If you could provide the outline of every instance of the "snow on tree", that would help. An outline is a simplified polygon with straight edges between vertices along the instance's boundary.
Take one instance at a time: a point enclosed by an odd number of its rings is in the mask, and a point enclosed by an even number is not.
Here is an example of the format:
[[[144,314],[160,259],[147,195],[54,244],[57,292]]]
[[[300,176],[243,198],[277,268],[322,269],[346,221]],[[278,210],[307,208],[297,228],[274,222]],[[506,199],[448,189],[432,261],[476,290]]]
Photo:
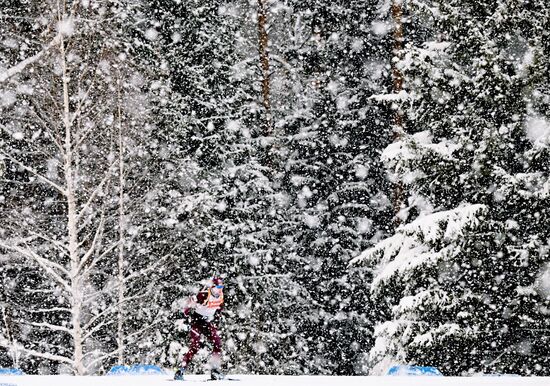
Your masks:
[[[549,6],[543,1],[436,0],[335,2],[322,0],[54,1],[9,0],[0,8],[0,164],[0,366],[18,366],[29,372],[90,374],[103,372],[112,365],[145,362],[178,366],[188,331],[180,313],[184,298],[198,291],[201,281],[217,273],[226,277],[227,306],[222,327],[226,370],[257,373],[352,374],[381,371],[392,361],[439,366],[447,375],[484,371],[547,375],[549,288],[549,76]]]
[[[120,236],[126,231],[123,216],[115,216],[116,209],[124,199],[123,186],[115,187],[124,179],[125,139],[122,130],[135,130],[131,120],[137,116],[144,120],[140,89],[130,79],[139,75],[127,61],[128,40],[121,37],[118,25],[134,8],[130,3],[116,2],[106,7],[79,1],[67,3],[43,2],[28,9],[30,24],[4,26],[11,36],[20,32],[22,42],[12,46],[20,51],[7,51],[6,60],[16,62],[22,46],[40,31],[40,39],[51,42],[40,56],[11,72],[2,92],[13,95],[10,103],[3,106],[2,143],[0,153],[7,166],[3,205],[7,215],[2,220],[3,239],[0,244],[12,278],[4,293],[11,317],[11,324],[18,334],[2,340],[2,345],[32,358],[25,366],[32,371],[72,372],[81,375],[95,372],[122,350],[121,333],[118,348],[115,339],[117,312],[137,297],[146,297],[152,283],[143,282],[143,276],[155,266],[145,264],[136,270],[119,259],[118,269],[128,268],[115,277],[110,274],[117,269],[116,251],[124,252],[123,244],[130,241]],[[142,280],[138,291],[121,291],[137,280]],[[119,311],[119,331],[124,324]],[[143,336],[143,327],[132,334]],[[23,4],[13,6],[18,13]]]
[[[265,148],[262,143],[265,115],[258,115],[254,107],[259,105],[260,93],[256,96],[247,76],[254,72],[252,62],[241,72],[239,67],[243,59],[236,50],[239,45],[239,15],[233,7],[213,1],[194,1],[177,4],[154,4],[149,11],[159,20],[157,46],[149,52],[163,58],[167,64],[160,75],[168,85],[169,100],[156,106],[159,113],[157,139],[166,145],[166,153],[158,165],[164,165],[156,187],[157,197],[164,205],[156,205],[155,210],[172,208],[160,215],[168,217],[165,222],[157,222],[156,233],[166,235],[164,240],[177,246],[178,258],[171,260],[165,269],[167,273],[164,304],[172,309],[174,316],[181,307],[180,299],[193,294],[197,289],[197,283],[215,274],[226,276],[228,302],[225,335],[228,342],[225,361],[228,368],[237,367],[252,370],[257,348],[262,351],[258,333],[265,325],[250,317],[251,298],[259,303],[271,289],[268,282],[263,281],[258,266],[270,253],[270,206],[275,196],[269,177],[270,169],[265,160]],[[170,346],[165,359],[174,365],[180,361],[186,332],[167,327],[167,342]],[[263,307],[256,314],[272,311]]]
[[[351,274],[346,269],[349,259],[385,232],[391,210],[387,196],[389,192],[381,167],[377,150],[389,142],[390,132],[384,127],[389,115],[387,109],[369,101],[369,96],[384,89],[389,73],[381,68],[386,58],[387,38],[372,37],[370,27],[377,15],[376,5],[350,1],[345,7],[339,3],[318,1],[282,2],[277,18],[283,26],[290,25],[290,29],[276,30],[272,51],[276,68],[273,84],[278,85],[273,100],[274,114],[277,129],[285,133],[279,149],[284,165],[280,184],[288,203],[283,248],[294,262],[292,271],[295,282],[308,292],[303,296],[311,303],[300,307],[292,316],[300,344],[291,349],[298,365],[305,372],[351,374],[363,371],[361,347],[370,345],[371,321],[368,314],[371,306],[364,283],[369,277]]]
[[[550,9],[542,2],[534,2],[527,8],[520,2],[430,2],[409,2],[408,16],[427,22],[429,31],[423,41],[412,34],[397,63],[404,76],[403,92],[398,96],[378,97],[392,102],[403,111],[406,134],[386,149],[383,156],[393,181],[403,184],[407,195],[398,215],[405,222],[392,237],[384,240],[357,260],[374,264],[373,294],[388,306],[375,332],[377,341],[371,352],[372,366],[379,372],[392,361],[434,365],[448,375],[480,371],[543,374],[547,359],[543,347],[548,298],[535,291],[547,262],[548,218],[548,166],[538,161],[548,154],[533,137],[533,120],[543,114],[536,108],[546,104],[544,76],[548,71],[542,60],[545,53],[543,19]],[[459,236],[449,237],[460,229]]]
[[[457,341],[467,344],[468,339],[484,333],[469,325],[465,305],[473,302],[477,308],[480,301],[469,289],[465,289],[459,284],[461,279],[460,271],[466,267],[467,262],[458,263],[464,254],[461,242],[469,233],[477,230],[487,211],[487,207],[477,204],[464,206],[455,210],[443,211],[421,216],[410,223],[402,225],[398,228],[396,234],[382,241],[353,260],[352,264],[363,263],[368,264],[374,272],[371,288],[372,294],[378,302],[386,302],[392,305],[389,311],[390,320],[384,322],[375,327],[376,341],[370,355],[370,361],[375,364],[373,371],[380,372],[395,362],[410,362],[411,351],[425,354],[432,351],[434,346],[455,346]]]

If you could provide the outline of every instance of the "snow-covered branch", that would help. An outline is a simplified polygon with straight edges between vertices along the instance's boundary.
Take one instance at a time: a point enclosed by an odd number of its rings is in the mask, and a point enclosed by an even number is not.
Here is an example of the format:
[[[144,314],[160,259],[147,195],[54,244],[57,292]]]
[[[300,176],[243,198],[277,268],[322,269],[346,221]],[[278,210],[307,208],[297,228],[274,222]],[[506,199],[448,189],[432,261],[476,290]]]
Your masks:
[[[92,325],[93,326],[96,321],[111,313],[115,311],[117,309],[112,305],[93,317],[82,327],[83,331],[90,329]]]
[[[104,355],[98,357],[86,364],[87,369],[94,368],[94,367],[96,364],[101,362],[108,358],[110,358],[118,354],[118,349],[115,350],[107,353],[102,354]]]
[[[123,301],[115,304],[108,307],[100,313],[96,315],[91,319],[81,328],[85,331],[89,329],[93,326],[95,322],[111,313],[116,311],[116,307],[121,304],[130,302],[138,299],[143,298],[149,295],[151,288],[149,285],[145,292],[141,294],[129,297],[125,297]],[[112,289],[117,290],[118,284]],[[97,294],[102,294],[102,292],[98,291]],[[91,299],[87,299],[88,301]]]
[[[101,191],[106,182],[108,182],[112,175],[113,169],[117,162],[113,161],[109,166],[105,173],[105,174],[99,184],[95,188],[88,198],[88,199],[84,205],[80,210],[77,216],[77,222],[79,222],[90,206],[93,201]]]
[[[70,274],[68,270],[67,270],[61,265],[55,262],[41,257],[37,254],[27,245],[27,250],[29,254],[31,254],[34,259],[41,264],[47,266],[52,269],[56,269],[60,271],[61,273],[67,277],[70,277]]]
[[[409,99],[410,99],[410,95],[404,90],[402,90],[397,93],[381,94],[375,94],[370,96],[369,99],[371,99],[380,102],[388,102],[405,101]]]
[[[63,195],[66,195],[66,192],[64,188],[49,179],[45,177],[34,169],[24,164],[3,150],[0,149],[0,154],[7,158],[25,170],[29,172],[39,179],[52,187],[58,191]]]
[[[49,237],[44,235],[45,234],[38,233],[31,230],[29,233],[36,237],[48,242],[54,245],[61,251],[65,253],[67,253],[67,247],[62,243]]]
[[[83,342],[89,338],[95,333],[104,327],[115,323],[117,321],[115,320],[106,320],[96,325],[82,336],[82,340]]]
[[[67,357],[62,356],[33,350],[22,347],[20,347],[21,351],[23,351],[26,355],[45,359],[59,362],[66,363],[70,365],[73,365],[73,360]]]
[[[53,268],[54,267],[58,269],[66,275],[69,276],[67,271],[59,265],[46,259],[40,257],[30,249],[24,249],[18,246],[9,245],[4,242],[0,242],[0,247],[16,252],[17,252],[31,260],[35,262],[58,283],[62,285],[65,290],[70,291],[70,286],[67,280],[63,279]]]
[[[71,119],[71,124],[73,124],[75,120],[79,117],[80,113],[81,112],[85,102],[88,100],[88,97],[95,85],[96,77],[96,71],[93,71],[93,75],[94,74],[90,83],[91,83],[82,97],[80,97],[80,100],[75,110]],[[83,143],[94,128],[93,126],[90,126],[79,139],[75,146],[77,148]]]
[[[37,61],[49,51],[53,47],[59,44],[61,40],[62,34],[57,34],[46,47],[36,54],[22,61],[1,73],[0,74],[0,83],[3,83],[11,77],[21,72],[29,65]]]
[[[142,328],[127,335],[126,337],[127,339],[132,337],[141,335],[142,334],[146,331],[149,330],[159,324],[161,321],[162,320],[158,319],[148,324]]]
[[[124,278],[124,282],[128,282],[128,281],[133,279],[136,277],[143,276],[149,272],[154,271],[162,264],[166,261],[167,258],[171,256],[172,252],[177,248],[173,247],[169,252],[158,259],[151,265],[142,269],[138,271],[136,271],[129,275]]]
[[[486,206],[479,204],[474,204],[447,211],[437,212],[430,215],[423,216],[412,222],[399,227],[396,234],[383,240],[373,247],[365,251],[351,261],[349,266],[358,265],[370,265],[376,267],[376,271],[372,284],[373,289],[381,288],[382,285],[396,275],[411,275],[417,267],[428,265],[436,265],[453,251],[447,246],[462,235],[467,228],[477,226],[487,210]],[[438,240],[443,244],[437,248],[433,247]]]
[[[104,221],[104,217],[102,216],[98,225],[95,232],[94,237],[90,246],[82,258],[79,265],[77,269],[77,272],[81,272],[83,268],[95,251],[97,243],[103,231]]]
[[[45,328],[54,331],[64,332],[68,334],[72,334],[72,330],[66,327],[58,325],[56,325],[44,322],[39,323],[37,322],[33,322],[29,323],[24,323],[34,327]]]
[[[78,271],[83,273],[83,275],[86,275],[96,264],[102,260],[119,245],[120,241],[115,241],[117,242],[114,242],[107,248],[96,258],[92,259],[90,265],[86,267],[82,264],[79,265]]]
[[[26,312],[31,313],[37,313],[62,312],[71,312],[71,309],[67,308],[59,307],[54,307],[50,308],[46,308],[32,309],[26,310]]]

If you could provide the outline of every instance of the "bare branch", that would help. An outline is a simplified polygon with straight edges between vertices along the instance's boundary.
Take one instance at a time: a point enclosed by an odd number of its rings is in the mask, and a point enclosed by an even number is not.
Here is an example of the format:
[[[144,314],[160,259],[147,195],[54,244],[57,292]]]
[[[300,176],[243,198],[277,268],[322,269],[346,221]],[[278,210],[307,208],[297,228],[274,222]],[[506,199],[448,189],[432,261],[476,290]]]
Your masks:
[[[43,127],[57,147],[60,152],[60,154],[64,154],[64,149],[61,142],[59,135],[57,123],[43,111],[42,106],[38,104],[35,98],[29,98],[30,103],[33,105],[34,109],[29,109],[30,113],[36,117],[42,124]],[[53,105],[58,105],[55,101]]]
[[[94,71],[93,74],[92,80],[90,85],[83,96],[81,97],[79,102],[73,114],[73,116],[71,120],[71,125],[75,121],[80,114],[81,111],[84,104],[93,88],[94,88],[96,79],[96,71]],[[75,147],[78,147],[85,139],[89,134],[89,133],[93,128],[94,127],[90,127],[84,134],[78,142]]]
[[[71,289],[69,283],[62,278],[52,267],[53,266],[57,268],[63,270],[61,271],[69,276],[66,270],[62,267],[46,259],[42,258],[38,256],[32,251],[23,249],[18,246],[12,246],[7,244],[3,242],[0,242],[0,247],[13,251],[17,252],[37,263],[41,267],[60,284],[68,291],[72,290]]]
[[[35,170],[25,165],[21,162],[10,155],[3,150],[0,150],[0,154],[1,154],[15,163],[38,178],[57,190],[63,195],[66,195],[65,189],[49,179],[43,176]]]
[[[98,320],[102,317],[116,311],[116,307],[121,304],[125,304],[131,301],[143,298],[149,295],[153,289],[151,285],[147,287],[144,293],[143,293],[129,297],[125,297],[122,302],[118,302],[108,307],[100,313],[94,316],[86,325],[82,327],[83,330],[87,330]],[[92,295],[98,294],[102,294],[105,292],[99,291]],[[119,284],[112,289],[116,290]]]
[[[95,364],[96,363],[102,361],[107,358],[114,356],[118,354],[118,349],[115,350],[108,353],[106,353],[102,356],[95,359],[88,364],[87,368],[92,368]],[[157,320],[158,321],[156,321],[137,331],[127,336],[129,337],[133,337],[133,336],[141,334],[146,331],[152,328],[161,322]]]
[[[33,322],[29,323],[27,322],[23,322],[23,324],[29,325],[34,327],[38,327],[45,328],[55,331],[66,332],[64,333],[72,334],[72,331],[68,328],[63,326],[55,325],[49,323],[41,322],[43,323]]]
[[[83,274],[84,276],[88,274],[94,266],[104,258],[111,252],[119,245],[120,241],[117,241],[112,244],[100,255],[95,259],[93,259],[90,265],[84,270],[83,269]],[[82,269],[85,267],[81,264],[78,269]]]
[[[99,331],[102,327],[115,323],[115,320],[107,320],[97,325],[85,334],[83,335],[82,340],[83,342],[92,336],[95,332]]]
[[[154,288],[150,284],[144,292],[133,296],[127,297],[126,296],[122,302],[118,302],[108,307],[100,313],[96,315],[84,326],[83,325],[83,330],[87,330],[89,328],[98,320],[102,317],[112,312],[116,311],[116,307],[121,304],[125,304],[131,301],[143,298],[149,295]],[[110,289],[115,290],[121,285],[118,282],[114,287]],[[99,293],[103,294],[105,292],[99,291],[97,293],[92,295],[93,296]],[[138,272],[142,273],[140,274],[146,273],[142,270]]]
[[[165,261],[171,254],[176,248],[177,247],[173,247],[169,252],[158,259],[156,260],[154,264],[133,273],[129,275],[124,278],[124,282],[127,282],[132,279],[136,277],[141,276],[155,269]]]
[[[57,307],[53,307],[51,308],[45,309],[27,310],[26,311],[30,313],[39,313],[58,312],[72,312],[72,310],[67,308]]]
[[[139,335],[155,326],[160,323],[160,322],[159,318],[152,323],[148,324],[144,327],[143,328],[128,335],[127,334],[127,338],[133,337],[134,336]]]
[[[20,350],[24,352],[27,355],[46,359],[65,363],[72,365],[73,365],[73,363],[72,359],[63,356],[46,353],[39,352],[34,350],[27,349],[21,346]],[[3,347],[9,348],[9,346],[4,344],[0,340],[0,346]]]
[[[86,368],[89,369],[94,367],[96,363],[100,362],[110,357],[114,356],[118,353],[118,349],[111,352],[105,354],[95,359],[89,363],[88,363]]]
[[[53,47],[58,44],[60,40],[62,35],[58,34],[52,40],[49,44],[36,54],[20,62],[16,65],[8,69],[2,73],[0,73],[0,83],[4,82],[11,77],[21,72],[29,65],[37,61],[47,52]]]
[[[67,247],[62,243],[56,240],[50,238],[42,234],[32,231],[29,233],[43,240],[51,243],[64,252],[67,253]]]
[[[60,272],[68,277],[70,277],[70,275],[69,271],[59,264],[47,259],[43,258],[39,256],[27,245],[26,246],[27,250],[32,256],[35,260],[39,261],[43,264],[48,266],[53,269],[54,268],[60,271]]]
[[[93,200],[101,190],[103,186],[110,178],[112,174],[113,168],[116,163],[114,160],[109,166],[105,172],[106,173],[102,180],[101,181],[94,190],[83,207],[80,210],[77,216],[77,221],[78,223],[81,219],[83,215],[90,206]]]
[[[81,272],[82,269],[94,252],[98,241],[103,231],[104,219],[104,217],[103,212],[101,216],[100,222],[97,227],[92,243],[88,250],[84,255],[82,258],[77,270],[77,272]]]
[[[89,329],[94,323],[102,317],[114,311],[115,311],[115,307],[112,305],[93,317],[87,324],[82,327],[83,330],[85,331]]]

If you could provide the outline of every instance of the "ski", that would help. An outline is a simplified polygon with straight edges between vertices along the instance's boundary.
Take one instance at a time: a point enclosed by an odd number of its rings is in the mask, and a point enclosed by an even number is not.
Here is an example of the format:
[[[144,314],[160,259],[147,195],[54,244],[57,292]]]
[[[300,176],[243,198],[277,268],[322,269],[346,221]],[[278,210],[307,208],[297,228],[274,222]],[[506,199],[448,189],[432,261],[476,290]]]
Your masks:
[[[210,379],[204,380],[208,382],[223,381],[239,381],[241,380],[237,378],[225,377],[226,378],[216,379]]]
[[[210,379],[212,378],[204,379],[187,379],[175,380],[172,378],[168,379],[169,381],[178,382],[207,382],[226,381],[240,381],[242,380],[238,378],[228,377],[224,377],[226,378],[216,379]]]

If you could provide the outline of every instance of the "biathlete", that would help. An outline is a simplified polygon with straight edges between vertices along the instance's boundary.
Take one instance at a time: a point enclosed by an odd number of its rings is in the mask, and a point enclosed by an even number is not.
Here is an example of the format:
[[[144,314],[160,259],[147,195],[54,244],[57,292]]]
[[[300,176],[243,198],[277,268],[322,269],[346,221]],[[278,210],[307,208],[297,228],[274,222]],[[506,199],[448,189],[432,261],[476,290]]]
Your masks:
[[[213,350],[210,362],[211,372],[211,380],[217,380],[225,378],[220,370],[221,364],[221,339],[218,333],[217,327],[224,302],[224,294],[223,296],[224,283],[222,277],[214,277],[188,304],[184,310],[184,314],[189,317],[191,322],[190,339],[190,344],[188,352],[184,355],[181,366],[176,372],[174,376],[174,380],[182,380],[187,366],[201,347],[201,337],[206,337],[213,345]]]

